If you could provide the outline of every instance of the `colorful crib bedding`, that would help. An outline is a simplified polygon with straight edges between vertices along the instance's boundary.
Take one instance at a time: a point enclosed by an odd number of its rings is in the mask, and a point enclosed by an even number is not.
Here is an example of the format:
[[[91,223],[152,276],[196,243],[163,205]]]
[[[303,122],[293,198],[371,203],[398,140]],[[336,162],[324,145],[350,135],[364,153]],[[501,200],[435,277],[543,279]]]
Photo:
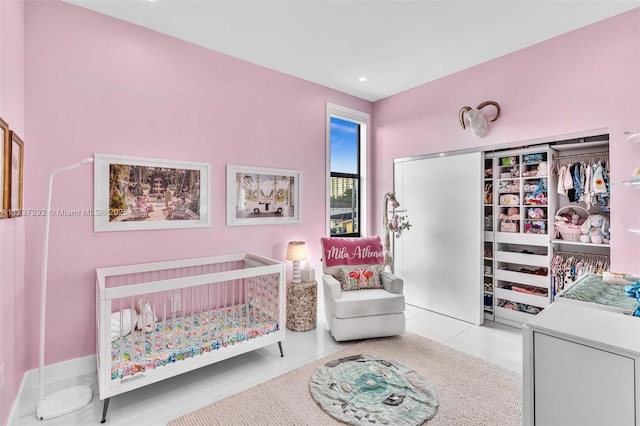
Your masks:
[[[274,332],[279,329],[277,319],[270,316],[251,305],[242,304],[157,322],[155,331],[146,333],[137,330],[128,335],[113,341],[111,345],[111,380],[123,379],[134,374],[222,348],[226,346]]]

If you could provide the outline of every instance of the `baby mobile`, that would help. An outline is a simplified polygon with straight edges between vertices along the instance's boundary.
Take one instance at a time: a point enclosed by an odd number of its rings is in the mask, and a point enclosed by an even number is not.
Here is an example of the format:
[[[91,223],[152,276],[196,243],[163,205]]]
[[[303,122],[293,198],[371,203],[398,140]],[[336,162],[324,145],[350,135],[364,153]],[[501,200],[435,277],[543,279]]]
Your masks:
[[[383,269],[389,266],[391,272],[393,273],[393,260],[391,252],[391,245],[390,234],[395,234],[398,239],[401,235],[403,230],[410,230],[411,226],[406,216],[401,215],[398,213],[403,213],[407,210],[397,210],[400,204],[397,200],[394,192],[387,192],[384,197],[383,228],[384,226],[384,262]],[[393,217],[389,218],[389,213],[391,213]]]

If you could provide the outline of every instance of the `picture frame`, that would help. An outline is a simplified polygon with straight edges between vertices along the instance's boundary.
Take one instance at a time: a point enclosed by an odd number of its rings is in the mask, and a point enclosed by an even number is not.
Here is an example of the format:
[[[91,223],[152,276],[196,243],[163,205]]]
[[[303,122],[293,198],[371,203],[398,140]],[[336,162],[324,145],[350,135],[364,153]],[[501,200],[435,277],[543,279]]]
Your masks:
[[[211,211],[210,190],[211,168],[209,163],[126,156],[113,154],[94,153],[94,164],[94,232],[170,229],[209,227],[211,223]]]
[[[9,166],[9,177],[8,177],[10,189],[9,211],[9,217],[17,217],[22,216],[23,206],[23,192],[24,160],[24,143],[21,139],[15,132],[10,130],[10,157],[8,158]]]
[[[10,132],[8,124],[0,117],[0,185],[0,189],[2,192],[0,200],[0,219],[4,219],[9,217],[10,199],[10,183],[9,179],[10,173],[10,166],[9,162],[10,154]]]
[[[299,223],[301,214],[300,203],[300,172],[295,170],[234,165],[227,165],[227,226],[259,225],[268,224],[286,224]]]

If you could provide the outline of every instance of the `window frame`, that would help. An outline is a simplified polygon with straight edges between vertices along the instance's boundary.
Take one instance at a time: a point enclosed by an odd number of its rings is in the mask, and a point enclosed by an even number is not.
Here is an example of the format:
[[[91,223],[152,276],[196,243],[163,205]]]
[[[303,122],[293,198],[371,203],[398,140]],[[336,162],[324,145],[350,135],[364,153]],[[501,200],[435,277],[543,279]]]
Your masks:
[[[369,211],[368,206],[369,197],[367,180],[368,160],[367,153],[368,149],[370,114],[346,107],[330,103],[327,103],[326,108],[326,221],[325,219],[326,226],[325,235],[331,236],[331,179],[332,175],[331,170],[331,118],[336,118],[348,121],[353,122],[359,125],[359,132],[358,151],[359,155],[358,168],[358,199],[358,233],[343,234],[336,237],[353,237],[366,236],[369,224],[368,215]],[[336,172],[335,175],[342,175],[348,177],[353,175]]]

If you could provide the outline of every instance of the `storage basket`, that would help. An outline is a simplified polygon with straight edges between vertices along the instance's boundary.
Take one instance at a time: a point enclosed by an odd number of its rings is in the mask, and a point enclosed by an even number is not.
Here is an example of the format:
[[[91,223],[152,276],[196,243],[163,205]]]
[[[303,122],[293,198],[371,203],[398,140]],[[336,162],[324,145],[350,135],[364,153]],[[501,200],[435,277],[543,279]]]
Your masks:
[[[563,222],[556,220],[554,226],[556,233],[560,235],[563,240],[575,242],[579,242],[581,234],[581,226]],[[559,209],[556,213],[556,219],[561,214],[569,210],[573,210],[582,218],[587,218],[591,215],[587,210],[577,205],[570,205]]]

